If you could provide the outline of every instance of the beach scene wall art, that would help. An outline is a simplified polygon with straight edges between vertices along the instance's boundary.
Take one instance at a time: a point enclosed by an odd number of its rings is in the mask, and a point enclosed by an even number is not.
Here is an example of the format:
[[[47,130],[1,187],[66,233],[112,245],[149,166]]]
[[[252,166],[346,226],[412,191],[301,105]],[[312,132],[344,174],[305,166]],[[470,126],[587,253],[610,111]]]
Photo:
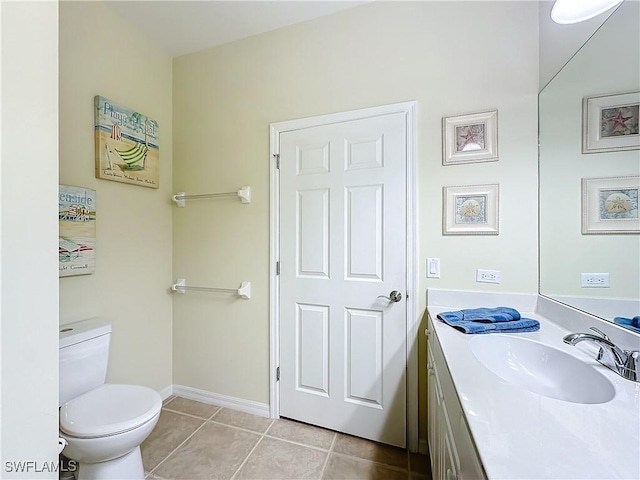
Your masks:
[[[96,96],[94,100],[95,120],[95,139],[96,149],[95,162],[97,178],[153,188],[159,188],[159,130],[158,123],[147,116],[117,104],[102,96]]]
[[[73,186],[59,185],[59,277],[78,275],[91,274],[95,272],[96,224],[96,190]]]

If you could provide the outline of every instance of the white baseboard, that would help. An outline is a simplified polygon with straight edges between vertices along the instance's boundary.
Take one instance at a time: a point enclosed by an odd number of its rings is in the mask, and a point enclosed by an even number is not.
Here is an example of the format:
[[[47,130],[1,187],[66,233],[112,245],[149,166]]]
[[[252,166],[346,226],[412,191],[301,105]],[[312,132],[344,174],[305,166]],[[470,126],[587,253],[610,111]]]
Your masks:
[[[163,401],[165,400],[172,395],[173,395],[173,386],[171,385],[163,389],[158,392],[160,395]]]
[[[419,448],[418,452],[421,454],[428,454],[428,444],[426,439],[419,439],[419,444],[418,448]]]
[[[216,405],[251,414],[268,418],[270,417],[269,405],[262,403],[229,396],[180,385],[172,385],[172,393],[181,397],[210,404]]]

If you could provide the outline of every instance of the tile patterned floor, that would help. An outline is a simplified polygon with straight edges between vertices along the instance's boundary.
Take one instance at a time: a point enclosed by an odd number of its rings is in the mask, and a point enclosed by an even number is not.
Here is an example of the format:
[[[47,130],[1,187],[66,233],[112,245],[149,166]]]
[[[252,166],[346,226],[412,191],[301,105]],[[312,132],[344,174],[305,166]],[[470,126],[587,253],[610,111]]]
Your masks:
[[[431,480],[431,474],[428,459],[425,455],[411,454],[404,450],[285,419],[273,420],[178,397],[171,397],[166,400],[157,426],[141,447],[146,478],[150,480],[194,480],[217,479],[287,480],[318,479],[354,480]]]

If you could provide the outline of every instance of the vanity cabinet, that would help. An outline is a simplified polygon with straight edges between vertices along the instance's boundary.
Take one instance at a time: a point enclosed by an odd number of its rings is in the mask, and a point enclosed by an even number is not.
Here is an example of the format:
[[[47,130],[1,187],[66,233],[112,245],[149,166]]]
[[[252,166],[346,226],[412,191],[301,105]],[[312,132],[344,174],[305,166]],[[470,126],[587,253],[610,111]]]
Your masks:
[[[431,318],[429,318],[426,332],[428,340],[427,363],[427,382],[428,394],[427,398],[428,438],[433,480],[481,480],[486,479],[459,401],[440,345],[434,330]]]

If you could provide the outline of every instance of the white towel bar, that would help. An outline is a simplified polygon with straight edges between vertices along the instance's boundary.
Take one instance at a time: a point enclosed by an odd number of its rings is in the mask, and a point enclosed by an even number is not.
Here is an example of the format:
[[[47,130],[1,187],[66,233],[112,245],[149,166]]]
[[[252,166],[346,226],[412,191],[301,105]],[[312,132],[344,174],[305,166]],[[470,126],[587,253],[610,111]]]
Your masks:
[[[184,278],[180,278],[172,285],[171,290],[180,294],[184,294],[187,290],[198,291],[222,293],[235,293],[243,299],[251,299],[251,282],[242,281],[240,288],[234,289],[206,287],[190,286],[186,285],[186,281]]]
[[[172,200],[176,203],[178,207],[185,207],[187,198],[188,199],[221,198],[221,197],[238,196],[243,204],[251,203],[251,186],[244,186],[235,192],[216,193],[208,194],[200,194],[188,195],[184,192],[180,192],[172,196]]]

